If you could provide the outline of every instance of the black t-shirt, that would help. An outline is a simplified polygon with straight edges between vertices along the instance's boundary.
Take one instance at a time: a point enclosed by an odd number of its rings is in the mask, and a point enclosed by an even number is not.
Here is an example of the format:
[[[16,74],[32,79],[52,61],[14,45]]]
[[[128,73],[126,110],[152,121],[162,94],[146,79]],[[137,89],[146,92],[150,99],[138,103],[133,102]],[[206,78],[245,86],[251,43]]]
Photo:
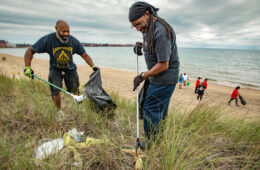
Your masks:
[[[176,42],[176,37],[175,33],[172,28],[172,30],[173,34],[171,40],[167,38],[167,33],[166,29],[163,24],[156,20],[154,23],[154,44],[155,54],[150,54],[148,51],[147,43],[148,41],[148,37],[146,32],[144,35],[144,54],[147,67],[149,71],[153,66],[159,62],[169,61],[169,68],[165,71],[158,75],[153,77],[150,77],[149,79],[151,83],[160,84],[174,84],[178,82],[179,68],[179,61]]]
[[[32,46],[34,50],[38,53],[48,53],[50,57],[49,64],[50,62],[50,67],[54,67],[62,69],[67,69],[72,70],[76,69],[76,65],[73,61],[73,54],[77,53],[77,54],[81,55],[86,52],[85,51],[85,50],[81,44],[77,39],[70,35],[69,38],[68,42],[65,44],[61,43],[57,38],[55,32],[44,36],[41,38]]]

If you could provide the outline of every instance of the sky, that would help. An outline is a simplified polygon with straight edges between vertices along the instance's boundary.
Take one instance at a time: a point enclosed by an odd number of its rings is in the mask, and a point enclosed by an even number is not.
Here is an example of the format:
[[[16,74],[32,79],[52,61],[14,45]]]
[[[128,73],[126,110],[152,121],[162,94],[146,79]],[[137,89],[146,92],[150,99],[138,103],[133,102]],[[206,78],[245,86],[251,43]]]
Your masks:
[[[136,0],[0,0],[0,39],[7,40],[13,43],[28,43],[33,44],[41,37],[47,34],[55,31],[55,24],[57,20],[62,19],[69,23],[71,34],[82,42],[129,44],[133,44],[137,41],[142,41],[142,37],[141,33],[132,28],[128,18],[129,8]],[[173,28],[176,34],[178,47],[205,48],[245,49],[260,49],[260,0],[147,0],[147,2],[160,9],[157,15],[165,19]]]

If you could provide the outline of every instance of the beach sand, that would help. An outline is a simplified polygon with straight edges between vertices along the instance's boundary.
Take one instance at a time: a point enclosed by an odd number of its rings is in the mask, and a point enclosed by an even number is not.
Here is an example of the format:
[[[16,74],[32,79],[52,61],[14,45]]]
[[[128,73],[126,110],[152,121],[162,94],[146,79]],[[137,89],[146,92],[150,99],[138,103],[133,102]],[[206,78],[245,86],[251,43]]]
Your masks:
[[[235,101],[232,101],[231,106],[227,105],[231,94],[234,88],[216,84],[214,82],[208,81],[208,85],[207,96],[202,99],[202,102],[198,102],[196,99],[197,96],[194,92],[195,85],[195,81],[190,81],[191,85],[185,88],[179,89],[177,85],[173,94],[171,101],[170,109],[174,107],[180,109],[193,109],[199,105],[221,106],[223,114],[227,114],[236,115],[240,117],[244,117],[250,119],[260,119],[260,90],[246,88],[242,88],[239,90],[240,94],[244,97],[247,102],[247,105],[241,105],[239,101],[240,107],[235,107]],[[133,85],[132,81],[135,76],[135,72],[125,71],[113,69],[105,68],[101,68],[101,72],[103,87],[108,93],[112,92],[116,93],[120,96],[134,100],[137,93],[132,91]],[[24,62],[23,58],[0,53],[0,72],[8,75],[12,77],[14,75],[18,78],[28,78],[23,75]],[[48,60],[43,60],[34,58],[32,61],[32,68],[37,75],[47,80],[48,80],[49,64]],[[86,82],[87,82],[92,71],[88,65],[77,65],[80,82],[82,88]],[[2,57],[6,57],[6,60],[2,60]]]

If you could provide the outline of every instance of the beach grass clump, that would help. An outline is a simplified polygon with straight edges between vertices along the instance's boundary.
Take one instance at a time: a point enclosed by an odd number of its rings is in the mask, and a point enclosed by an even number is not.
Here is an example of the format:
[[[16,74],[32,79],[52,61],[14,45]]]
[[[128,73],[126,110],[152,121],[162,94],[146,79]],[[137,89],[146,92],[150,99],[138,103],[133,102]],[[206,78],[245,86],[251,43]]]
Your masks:
[[[75,169],[79,168],[75,163],[74,153],[67,147],[43,160],[36,160],[34,151],[41,143],[55,139],[62,138],[64,134],[74,127],[79,131],[84,131],[83,140],[87,137],[91,137],[99,139],[104,139],[105,143],[77,150],[82,161],[80,168],[86,169],[133,169],[135,164],[135,159],[130,155],[122,151],[122,149],[135,149],[136,139],[136,108],[134,100],[129,99],[118,96],[116,92],[111,92],[110,94],[117,105],[117,109],[113,112],[114,116],[108,116],[109,113],[101,114],[96,112],[89,100],[86,100],[80,105],[73,102],[73,98],[62,93],[62,104],[66,117],[62,120],[57,119],[58,110],[54,106],[50,96],[49,86],[37,80],[10,78],[0,73],[0,169]],[[258,169],[260,166],[260,120],[247,120],[243,118],[229,116],[223,113],[223,110],[219,107],[212,107],[201,105],[190,111],[186,111],[182,109],[178,109],[178,106],[171,108],[167,119],[161,124],[165,129],[161,129],[155,141],[150,141],[151,145],[150,149],[142,152],[144,165],[145,169]],[[142,120],[140,121],[141,136],[143,136]]]
[[[220,114],[222,110],[217,107],[213,107],[199,106],[191,112],[185,113],[176,110],[169,114],[164,131],[159,136],[152,148],[148,153],[146,164],[147,169],[153,168],[166,169],[245,169],[252,169],[260,167],[260,161],[259,163],[260,153],[259,149],[260,129],[259,120],[247,122],[235,117],[227,116]]]

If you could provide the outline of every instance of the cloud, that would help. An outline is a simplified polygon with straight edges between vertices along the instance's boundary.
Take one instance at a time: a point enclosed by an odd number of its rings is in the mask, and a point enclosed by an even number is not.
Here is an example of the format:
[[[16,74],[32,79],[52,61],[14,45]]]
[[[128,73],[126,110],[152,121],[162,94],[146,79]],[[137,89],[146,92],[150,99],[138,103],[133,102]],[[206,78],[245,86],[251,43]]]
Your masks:
[[[173,25],[181,43],[184,45],[189,46],[201,47],[201,43],[205,47],[210,47],[214,46],[223,48],[232,46],[240,48],[256,48],[260,49],[260,41],[255,37],[260,37],[260,32],[258,31],[260,28],[259,10],[260,2],[255,0],[247,1],[226,1],[222,0],[216,1],[211,1],[198,0],[194,1],[189,1],[189,4],[185,0],[185,4],[180,1],[177,8],[171,13],[164,13],[169,22]],[[167,6],[167,10],[171,10],[172,6]],[[199,44],[198,46],[193,43]]]
[[[141,34],[134,29],[130,29],[130,24],[128,20],[128,9],[135,0],[112,0],[108,1],[102,0],[97,1],[85,0],[76,0],[72,1],[66,0],[21,0],[17,1],[11,0],[1,0],[0,13],[0,30],[1,34],[0,39],[5,39],[12,42],[26,42],[33,43],[42,36],[53,31],[56,20],[63,19],[69,23],[71,28],[71,33],[82,42],[131,43],[142,40]],[[192,47],[215,48],[255,48],[260,49],[260,42],[258,37],[260,37],[260,21],[259,17],[260,9],[260,1],[256,0],[220,0],[216,1],[198,0],[188,0],[184,1],[180,0],[151,0],[146,1],[160,8],[158,15],[168,21],[173,27],[177,36],[177,42],[179,46]]]

